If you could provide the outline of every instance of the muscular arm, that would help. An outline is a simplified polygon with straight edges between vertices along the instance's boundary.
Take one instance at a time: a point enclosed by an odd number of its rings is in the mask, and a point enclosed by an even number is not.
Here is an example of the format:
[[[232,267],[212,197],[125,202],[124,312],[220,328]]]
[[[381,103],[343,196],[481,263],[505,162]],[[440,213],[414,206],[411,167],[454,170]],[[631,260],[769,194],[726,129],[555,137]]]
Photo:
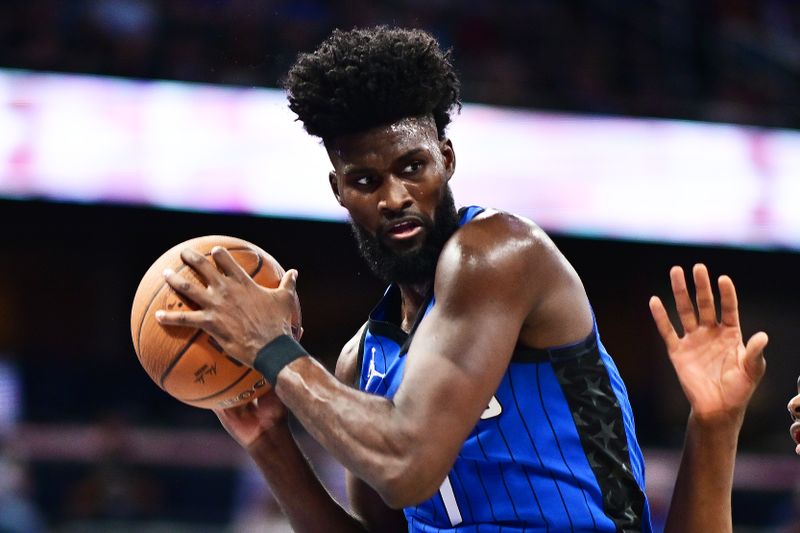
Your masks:
[[[409,529],[404,515],[401,511],[389,508],[381,498],[371,487],[348,471],[346,471],[346,480],[348,496],[352,511],[370,531],[385,533],[405,532]],[[335,373],[337,379],[342,383],[349,385],[354,384],[359,371],[358,364],[358,351],[360,340],[366,325],[364,325],[345,347],[337,362]]]
[[[320,482],[300,450],[288,429],[275,428],[265,433],[248,451],[264,475],[283,511],[288,518],[294,531],[314,533],[322,530],[340,533],[352,533],[370,531],[361,521],[347,513],[330,495]]]
[[[248,451],[264,475],[281,507],[288,518],[294,531],[301,532],[310,532],[328,531],[342,533],[373,531],[395,531],[385,527],[377,518],[381,516],[379,510],[370,508],[369,504],[354,505],[364,499],[351,496],[358,518],[347,513],[330,495],[320,482],[297,445],[285,421],[285,415],[273,424],[271,413],[280,413],[282,408],[276,397],[261,397],[260,402],[272,402],[273,406],[252,404],[237,411],[230,410],[218,412],[221,420],[228,430]],[[345,382],[351,382],[360,331],[343,349],[337,367],[337,377]]]
[[[546,277],[562,268],[550,251],[531,237],[531,229],[504,219],[483,224],[471,223],[450,240],[442,253],[437,270],[434,292],[437,303],[418,329],[409,350],[403,380],[393,400],[363,393],[342,385],[311,358],[300,358],[281,370],[275,391],[311,433],[354,474],[374,488],[389,505],[397,508],[419,503],[434,494],[449,471],[463,443],[499,385],[526,319],[547,291],[556,290]],[[577,328],[563,332],[562,344],[577,340],[589,332],[592,323],[584,298],[582,308],[567,310],[583,318]]]
[[[318,441],[353,474],[373,488],[391,507],[400,508],[427,500],[439,487],[496,389],[518,341],[533,348],[577,342],[591,331],[592,320],[586,296],[576,274],[543,233],[531,223],[506,214],[488,212],[457,231],[447,243],[439,258],[433,290],[437,303],[418,328],[407,355],[402,383],[392,400],[358,391],[338,380],[310,357],[300,357],[280,370],[273,390]],[[292,316],[296,314],[295,271],[287,273],[276,290],[259,287],[223,248],[215,248],[211,253],[217,268],[199,254],[185,253],[181,257],[209,284],[203,290],[172,271],[164,275],[171,287],[200,306],[194,311],[158,311],[156,316],[160,323],[199,327],[214,336],[228,354],[252,366],[256,353],[275,337],[291,334]]]

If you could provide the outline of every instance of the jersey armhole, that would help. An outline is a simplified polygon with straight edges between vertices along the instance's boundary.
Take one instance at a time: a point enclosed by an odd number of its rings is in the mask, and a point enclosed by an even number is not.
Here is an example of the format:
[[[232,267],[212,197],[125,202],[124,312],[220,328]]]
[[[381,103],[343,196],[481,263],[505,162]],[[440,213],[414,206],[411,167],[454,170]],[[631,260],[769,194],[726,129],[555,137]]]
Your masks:
[[[356,389],[361,390],[360,383],[362,375],[363,357],[365,341],[367,333],[369,329],[369,324],[365,325],[365,326],[360,339],[358,348],[357,361],[356,371],[354,374],[354,381],[353,385]]]

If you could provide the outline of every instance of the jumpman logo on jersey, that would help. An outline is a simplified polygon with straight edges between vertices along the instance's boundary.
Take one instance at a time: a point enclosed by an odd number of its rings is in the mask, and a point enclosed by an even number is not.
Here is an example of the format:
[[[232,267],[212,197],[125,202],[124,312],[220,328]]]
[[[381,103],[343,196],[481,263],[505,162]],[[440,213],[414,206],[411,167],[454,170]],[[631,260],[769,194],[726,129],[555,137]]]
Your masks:
[[[480,417],[481,421],[499,416],[502,412],[502,407],[497,398],[493,395],[487,407]]]
[[[366,387],[369,388],[370,382],[374,376],[375,378],[382,379],[386,377],[386,373],[381,373],[376,370],[375,363],[375,359],[376,351],[375,347],[372,347],[371,352],[371,358],[370,363],[368,368],[367,379]]]

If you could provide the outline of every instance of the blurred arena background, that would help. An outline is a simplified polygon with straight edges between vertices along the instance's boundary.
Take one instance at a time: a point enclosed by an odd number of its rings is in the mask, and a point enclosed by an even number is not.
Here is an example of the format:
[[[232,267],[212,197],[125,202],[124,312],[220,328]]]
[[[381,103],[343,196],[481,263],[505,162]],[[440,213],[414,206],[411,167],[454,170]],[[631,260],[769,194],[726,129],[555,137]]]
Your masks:
[[[299,268],[307,347],[330,366],[382,291],[359,259],[342,215],[327,187],[323,150],[294,124],[275,88],[298,52],[312,50],[332,29],[383,23],[424,27],[453,49],[467,105],[450,130],[460,162],[453,185],[457,202],[481,203],[521,211],[545,227],[580,274],[594,306],[604,340],[627,383],[647,461],[650,500],[658,522],[668,503],[688,409],[646,308],[650,294],[668,295],[668,267],[704,261],[714,274],[728,273],[738,285],[745,334],[764,328],[770,335],[767,374],[751,405],[742,434],[733,498],[736,531],[799,531],[800,463],[793,452],[784,405],[796,390],[800,286],[800,105],[800,3],[790,0],[556,1],[351,0],[347,2],[239,0],[6,0],[0,3],[0,494],[0,531],[289,531],[252,466],[210,413],[185,406],[158,390],[138,365],[129,336],[129,307],[138,281],[151,262],[170,246],[191,237],[212,233],[236,235],[262,246],[287,267]],[[296,428],[332,493],[344,499],[341,469]]]

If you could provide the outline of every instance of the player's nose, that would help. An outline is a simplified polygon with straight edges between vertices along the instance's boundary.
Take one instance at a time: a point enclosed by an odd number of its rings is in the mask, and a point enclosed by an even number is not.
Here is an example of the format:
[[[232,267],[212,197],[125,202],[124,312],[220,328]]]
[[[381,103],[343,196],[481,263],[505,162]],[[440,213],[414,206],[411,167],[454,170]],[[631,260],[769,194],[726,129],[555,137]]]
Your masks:
[[[402,180],[393,176],[391,176],[384,181],[378,206],[381,211],[387,212],[398,212],[408,208],[413,204],[413,200],[408,190]]]

